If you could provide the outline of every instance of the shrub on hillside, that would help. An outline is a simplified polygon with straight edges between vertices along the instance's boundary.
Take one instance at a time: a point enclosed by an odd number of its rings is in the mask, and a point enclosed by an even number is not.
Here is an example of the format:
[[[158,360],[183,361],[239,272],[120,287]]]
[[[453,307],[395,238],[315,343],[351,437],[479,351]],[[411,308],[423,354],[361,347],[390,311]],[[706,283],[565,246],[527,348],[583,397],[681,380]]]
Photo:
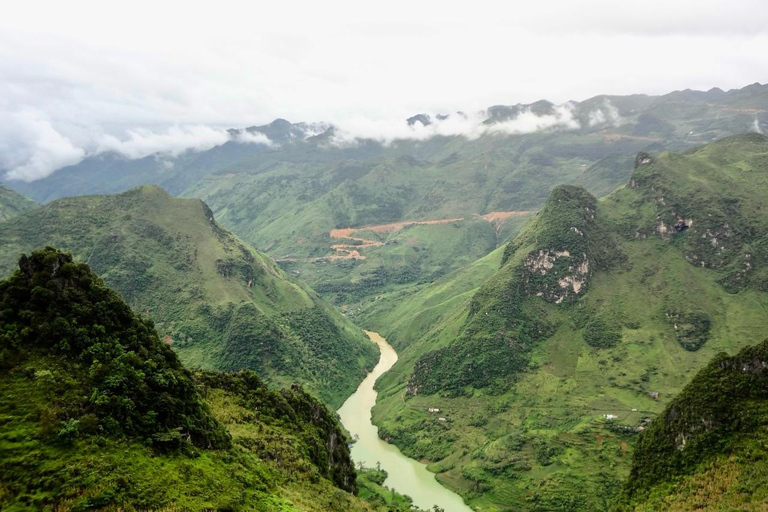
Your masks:
[[[84,264],[74,263],[71,255],[49,248],[19,258],[19,269],[8,280],[0,282],[0,346],[3,364],[10,369],[23,366],[33,354],[55,355],[71,377],[84,384],[83,389],[61,394],[55,419],[61,422],[58,436],[65,440],[79,436],[85,424],[93,424],[93,414],[98,418],[98,430],[110,435],[126,435],[149,441],[157,447],[178,448],[185,441],[201,447],[225,447],[229,445],[229,435],[221,424],[215,420],[198,394],[191,376],[168,346],[160,341],[151,321],[140,318]]]
[[[621,339],[621,331],[619,327],[598,317],[587,324],[584,329],[583,337],[587,344],[595,348],[610,348],[616,345]]]

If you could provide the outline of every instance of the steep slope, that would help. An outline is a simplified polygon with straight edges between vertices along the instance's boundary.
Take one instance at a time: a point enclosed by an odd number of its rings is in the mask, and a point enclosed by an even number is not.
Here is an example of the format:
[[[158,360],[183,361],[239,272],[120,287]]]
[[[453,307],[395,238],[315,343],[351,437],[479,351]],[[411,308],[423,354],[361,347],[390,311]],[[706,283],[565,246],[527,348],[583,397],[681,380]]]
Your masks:
[[[602,96],[571,105],[574,125],[556,126],[531,133],[505,132],[503,127],[524,115],[552,116],[553,104],[543,101],[531,105],[493,106],[484,113],[490,131],[479,137],[438,136],[422,140],[399,140],[385,148],[371,142],[353,144],[311,139],[246,157],[191,185],[182,195],[202,198],[212,207],[220,221],[244,239],[279,259],[291,258],[291,268],[301,273],[308,283],[339,304],[357,306],[357,301],[391,292],[391,283],[417,285],[435,278],[426,264],[391,269],[386,247],[368,246],[357,250],[363,258],[353,262],[324,258],[333,254],[327,235],[330,230],[412,220],[467,218],[491,212],[537,210],[544,203],[551,189],[558,184],[583,185],[593,194],[605,195],[630,178],[632,160],[638,151],[682,150],[727,135],[747,131],[765,122],[768,97],[765,85],[720,94],[685,91],[660,97],[631,97]],[[375,275],[380,267],[390,270],[394,278],[373,286],[361,276]],[[417,115],[411,125],[435,124],[436,120]],[[366,287],[355,294],[338,295],[337,288],[359,289],[362,281]],[[442,264],[438,276],[459,267]]]
[[[198,200],[175,199],[157,187],[144,186],[116,196],[88,196],[59,200],[0,225],[0,271],[9,273],[18,253],[50,244],[71,251],[78,259],[87,263],[131,305],[155,319],[158,330],[186,363],[195,367],[224,370],[253,369],[272,382],[283,385],[298,381],[333,406],[338,406],[356,387],[376,358],[375,349],[360,331],[308,288],[290,279],[267,257],[255,251],[219,225],[206,205]]]
[[[6,187],[0,185],[0,222],[7,220],[36,207],[38,205],[33,201],[25,197]]]
[[[395,442],[411,457],[430,459],[440,481],[460,491],[470,503],[488,510],[607,510],[614,501],[629,470],[629,450],[649,418],[657,414],[716,353],[736,351],[762,336],[768,324],[767,268],[768,250],[768,138],[755,133],[725,139],[684,154],[638,155],[630,183],[599,202],[581,187],[556,187],[544,207],[506,247],[503,254],[492,253],[487,261],[501,260],[500,267],[481,284],[472,280],[472,266],[430,284],[414,295],[404,295],[396,308],[371,306],[361,317],[394,341],[402,353],[397,365],[379,382],[380,394],[373,416],[382,436]],[[488,266],[478,261],[476,271],[479,279],[489,275]],[[454,301],[441,294],[442,289],[458,293]],[[402,323],[395,320],[399,311],[405,314]]]
[[[0,509],[11,511],[54,510],[154,510],[331,511],[379,511],[356,498],[355,472],[344,436],[334,414],[298,387],[280,391],[269,390],[253,372],[191,374],[156,333],[151,322],[139,317],[85,265],[74,263],[71,256],[49,248],[21,258],[18,270],[8,280],[0,281],[0,485]]]
[[[336,304],[357,308],[362,301],[411,286],[417,287],[461,266],[432,256],[439,248],[398,259],[391,245],[362,247],[356,250],[364,259],[335,258],[328,232],[335,228],[355,228],[394,222],[462,218],[470,221],[476,216],[496,212],[538,210],[557,184],[581,185],[597,196],[605,195],[628,179],[632,166],[627,164],[638,151],[684,150],[724,136],[768,127],[768,86],[756,84],[736,91],[680,91],[661,96],[602,96],[558,106],[544,100],[527,105],[495,105],[475,114],[463,135],[435,128],[435,137],[424,131],[463,113],[437,116],[421,114],[402,121],[404,138],[392,141],[357,139],[340,127],[314,126],[279,119],[267,125],[232,131],[233,140],[203,153],[188,152],[174,159],[160,154],[133,161],[114,155],[100,155],[34,183],[12,183],[18,190],[44,202],[67,195],[120,192],[141,183],[159,184],[174,194],[201,198],[212,208],[220,222],[248,243],[281,261],[290,260],[290,269]],[[488,226],[479,245],[456,243],[460,261],[478,257],[478,248],[507,242],[515,229],[494,238]],[[270,146],[236,142],[244,133],[269,138]],[[438,228],[423,228],[425,242],[439,239]],[[464,229],[454,234],[459,243],[470,230]],[[354,293],[338,293],[343,288]]]
[[[621,510],[763,510],[768,499],[768,429],[768,340],[753,347],[745,348],[734,356],[720,354],[690,382],[639,438],[634,452],[632,466]]]

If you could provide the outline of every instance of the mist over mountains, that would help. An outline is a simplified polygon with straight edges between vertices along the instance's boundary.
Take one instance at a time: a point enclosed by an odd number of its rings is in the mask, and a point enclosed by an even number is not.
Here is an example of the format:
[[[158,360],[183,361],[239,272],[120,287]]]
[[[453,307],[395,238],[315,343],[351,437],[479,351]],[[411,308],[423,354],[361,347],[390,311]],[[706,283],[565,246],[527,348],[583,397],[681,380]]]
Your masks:
[[[257,152],[299,142],[309,142],[319,147],[348,148],[370,143],[387,146],[403,141],[425,141],[435,137],[461,137],[470,141],[485,136],[505,136],[558,131],[595,131],[632,125],[629,134],[639,134],[657,121],[653,111],[661,105],[673,101],[703,106],[739,104],[743,111],[732,111],[726,115],[745,114],[743,130],[764,131],[768,125],[768,118],[760,108],[751,113],[748,108],[761,106],[759,98],[765,95],[765,86],[754,84],[743,89],[724,91],[714,88],[706,92],[687,90],[660,96],[597,96],[580,102],[572,101],[557,105],[545,100],[529,104],[495,105],[476,112],[444,112],[422,113],[400,120],[351,117],[340,123],[292,123],[280,118],[269,124],[241,129],[228,129],[202,125],[177,125],[160,128],[127,128],[116,134],[100,132],[71,135],[70,130],[57,128],[43,117],[28,113],[15,114],[0,134],[0,165],[6,182],[30,182],[48,177],[60,169],[86,164],[92,158],[114,158],[137,160],[152,157],[158,162],[159,170],[172,168],[197,153],[203,153],[225,145],[240,144],[253,147],[241,148],[241,152]]]
[[[768,506],[768,149],[768,4],[765,0],[610,0],[446,3],[438,0],[246,2],[114,2],[31,0],[4,5],[0,19],[0,511],[14,512],[767,512]]]

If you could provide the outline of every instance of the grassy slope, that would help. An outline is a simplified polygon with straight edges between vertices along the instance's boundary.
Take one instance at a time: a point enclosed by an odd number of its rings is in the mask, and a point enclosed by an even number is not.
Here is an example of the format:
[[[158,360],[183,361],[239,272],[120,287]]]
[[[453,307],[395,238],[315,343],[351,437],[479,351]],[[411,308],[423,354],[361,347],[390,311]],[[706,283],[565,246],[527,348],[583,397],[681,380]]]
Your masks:
[[[580,130],[545,132],[510,136],[490,135],[471,140],[460,137],[437,137],[424,141],[399,141],[387,147],[366,144],[350,148],[326,147],[314,140],[252,155],[227,163],[184,191],[183,195],[203,198],[215,211],[219,220],[242,238],[276,258],[290,257],[299,259],[289,265],[311,285],[339,305],[357,306],[360,301],[390,293],[396,280],[398,290],[434,279],[433,267],[447,273],[459,267],[443,263],[436,247],[418,265],[400,259],[393,263],[391,248],[367,248],[360,251],[368,259],[355,265],[339,260],[317,265],[316,259],[329,254],[328,229],[399,221],[447,218],[507,210],[537,210],[545,201],[551,189],[558,184],[580,184],[598,197],[610,192],[628,179],[636,151],[682,150],[735,133],[747,132],[768,106],[767,87],[755,86],[727,93],[683,91],[660,97],[596,97],[575,107],[584,128]],[[589,112],[605,107],[607,101],[618,109],[622,122],[617,126],[589,125]],[[361,289],[359,282],[382,266],[393,274],[379,284],[370,281]],[[476,246],[463,245],[466,257],[475,255]],[[499,243],[507,241],[514,231],[500,237]],[[349,293],[338,293],[339,289],[353,290]]]
[[[266,256],[253,250],[219,225],[202,201],[175,199],[156,187],[144,186],[116,196],[89,196],[60,200],[0,225],[0,268],[7,275],[20,252],[47,245],[54,245],[70,251],[80,260],[88,263],[135,308],[152,315],[161,334],[167,338],[186,363],[195,367],[225,369],[252,368],[279,385],[298,380],[333,406],[338,406],[356,387],[376,358],[375,349],[359,330],[307,287],[290,279]]]
[[[361,231],[354,235],[381,242],[385,245],[363,249],[366,260],[327,261],[323,259],[307,265],[302,262],[279,262],[286,271],[296,271],[301,278],[318,284],[317,291],[334,302],[352,307],[375,294],[378,298],[389,293],[413,289],[480,258],[496,248],[497,236],[493,225],[483,220],[471,220],[434,225],[413,225],[389,234]]]
[[[433,350],[467,340],[466,329],[474,324],[466,319],[470,308],[493,315],[496,307],[507,307],[499,294],[521,279],[517,271],[535,244],[546,238],[542,230],[549,214],[540,214],[517,238],[506,264],[476,292],[477,281],[466,282],[468,276],[486,277],[488,270],[461,270],[411,296],[403,296],[397,308],[372,313],[367,320],[390,335],[401,351],[401,359],[382,381],[374,418],[384,436],[392,438],[409,456],[431,459],[441,481],[459,490],[481,510],[527,509],[605,510],[617,495],[628,470],[635,431],[645,417],[655,416],[714,355],[721,351],[734,352],[761,336],[767,326],[768,299],[765,295],[765,241],[759,234],[767,232],[768,144],[763,136],[752,135],[726,139],[684,156],[668,154],[636,169],[631,187],[622,188],[598,204],[596,221],[601,229],[614,234],[615,261],[589,275],[587,290],[573,305],[557,305],[533,296],[524,299],[523,312],[533,307],[555,330],[522,353],[524,365],[511,384],[503,374],[489,386],[454,388],[449,392],[403,398],[418,362]],[[613,347],[597,349],[584,342],[585,329],[597,318],[620,331],[621,341]],[[683,347],[696,336],[693,313],[706,316],[710,324],[706,342],[695,352]],[[680,216],[694,219],[691,227],[681,233],[657,235],[659,224],[671,228]],[[452,301],[441,301],[442,288],[464,293]],[[438,407],[448,423],[439,422],[426,408]],[[487,320],[479,324],[480,331],[498,324]],[[648,396],[651,391],[661,392],[659,401]],[[603,414],[616,414],[618,420],[604,420]],[[518,320],[510,332],[520,332]],[[405,321],[395,323],[401,313]]]
[[[38,205],[32,200],[27,198],[4,186],[0,185],[0,222],[10,219],[36,207]]]
[[[216,510],[276,512],[379,511],[353,496],[355,474],[344,436],[334,414],[300,389],[270,391],[254,373],[187,372],[146,322],[137,317],[83,265],[74,265],[66,257],[51,251],[24,261],[24,270],[6,282],[0,281],[0,305],[5,321],[0,336],[0,508],[10,511],[47,510]],[[78,330],[65,335],[67,323]]]
[[[280,120],[258,130],[277,137],[278,146],[270,147],[230,142],[202,153],[188,152],[175,159],[149,157],[133,162],[110,154],[96,157],[32,184],[13,183],[19,190],[43,202],[67,195],[119,192],[141,183],[156,183],[175,194],[202,198],[213,208],[219,221],[251,245],[275,258],[292,257],[301,260],[290,264],[314,289],[328,289],[327,297],[340,305],[358,306],[359,301],[394,291],[390,279],[397,280],[396,289],[422,284],[438,275],[459,268],[431,250],[417,259],[396,260],[390,248],[362,250],[367,259],[355,266],[346,261],[335,261],[319,267],[314,260],[329,254],[328,229],[405,220],[448,218],[505,210],[539,209],[555,184],[580,184],[600,197],[628,179],[631,166],[625,164],[640,150],[684,149],[731,134],[750,130],[754,122],[765,117],[768,87],[758,85],[727,93],[682,91],[662,96],[599,96],[582,102],[573,109],[584,129],[504,136],[497,133],[470,140],[463,137],[435,137],[422,141],[401,140],[385,146],[371,141],[344,147],[327,146],[327,135],[291,141],[290,131],[302,128]],[[590,115],[609,103],[619,111],[621,123],[590,125]],[[369,280],[363,288],[358,284],[385,266],[389,273],[379,286]],[[464,243],[461,256],[474,258],[478,247]],[[499,244],[515,233],[509,231],[499,238]],[[338,293],[343,288],[353,289],[353,293]]]
[[[720,355],[696,376],[642,435],[635,450],[631,472],[620,509],[637,511],[664,510],[684,511],[701,510],[763,510],[768,499],[768,456],[766,452],[768,401],[765,367],[768,363],[768,340],[743,350],[735,356]]]

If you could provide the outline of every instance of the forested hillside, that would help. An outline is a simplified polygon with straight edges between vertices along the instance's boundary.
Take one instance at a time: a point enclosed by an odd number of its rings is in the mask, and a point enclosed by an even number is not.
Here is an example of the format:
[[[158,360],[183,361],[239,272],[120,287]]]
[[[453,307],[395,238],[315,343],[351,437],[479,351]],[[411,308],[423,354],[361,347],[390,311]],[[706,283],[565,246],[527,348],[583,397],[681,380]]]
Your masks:
[[[87,263],[134,308],[152,318],[165,341],[191,367],[225,370],[252,369],[271,382],[282,385],[298,382],[333,406],[339,406],[356,387],[377,359],[376,349],[359,330],[308,287],[289,278],[270,258],[256,251],[218,224],[209,208],[199,200],[176,199],[154,186],[143,186],[116,196],[86,196],[59,200],[0,224],[0,271],[8,276],[20,253],[48,245],[72,251],[78,261]]]
[[[7,220],[36,207],[37,205],[35,202],[23,196],[4,186],[0,185],[0,222]]]
[[[632,467],[621,505],[621,510],[647,511],[670,510],[682,511],[705,510],[763,510],[768,500],[768,452],[766,448],[768,437],[768,372],[768,340],[744,349],[734,356],[720,354],[701,371],[694,378],[639,438],[633,457]]]
[[[356,471],[349,456],[347,440],[332,412],[297,386],[279,391],[269,389],[255,373],[189,372],[157,334],[151,321],[137,315],[87,267],[66,254],[49,248],[20,258],[18,271],[0,284],[0,487],[0,509],[11,511],[54,510],[204,510],[340,512],[385,510],[357,499]]]
[[[383,377],[374,417],[384,438],[392,440],[411,457],[429,459],[440,480],[462,492],[471,504],[499,510],[516,504],[530,510],[605,510],[618,496],[630,466],[631,451],[638,434],[713,356],[722,351],[733,353],[760,338],[768,325],[767,269],[768,245],[768,138],[755,134],[727,138],[684,154],[639,154],[629,183],[599,202],[581,187],[556,187],[544,207],[505,248],[414,293],[400,293],[396,305],[372,303],[361,318],[395,342],[402,355],[392,371]],[[427,410],[437,407],[444,422]]]

